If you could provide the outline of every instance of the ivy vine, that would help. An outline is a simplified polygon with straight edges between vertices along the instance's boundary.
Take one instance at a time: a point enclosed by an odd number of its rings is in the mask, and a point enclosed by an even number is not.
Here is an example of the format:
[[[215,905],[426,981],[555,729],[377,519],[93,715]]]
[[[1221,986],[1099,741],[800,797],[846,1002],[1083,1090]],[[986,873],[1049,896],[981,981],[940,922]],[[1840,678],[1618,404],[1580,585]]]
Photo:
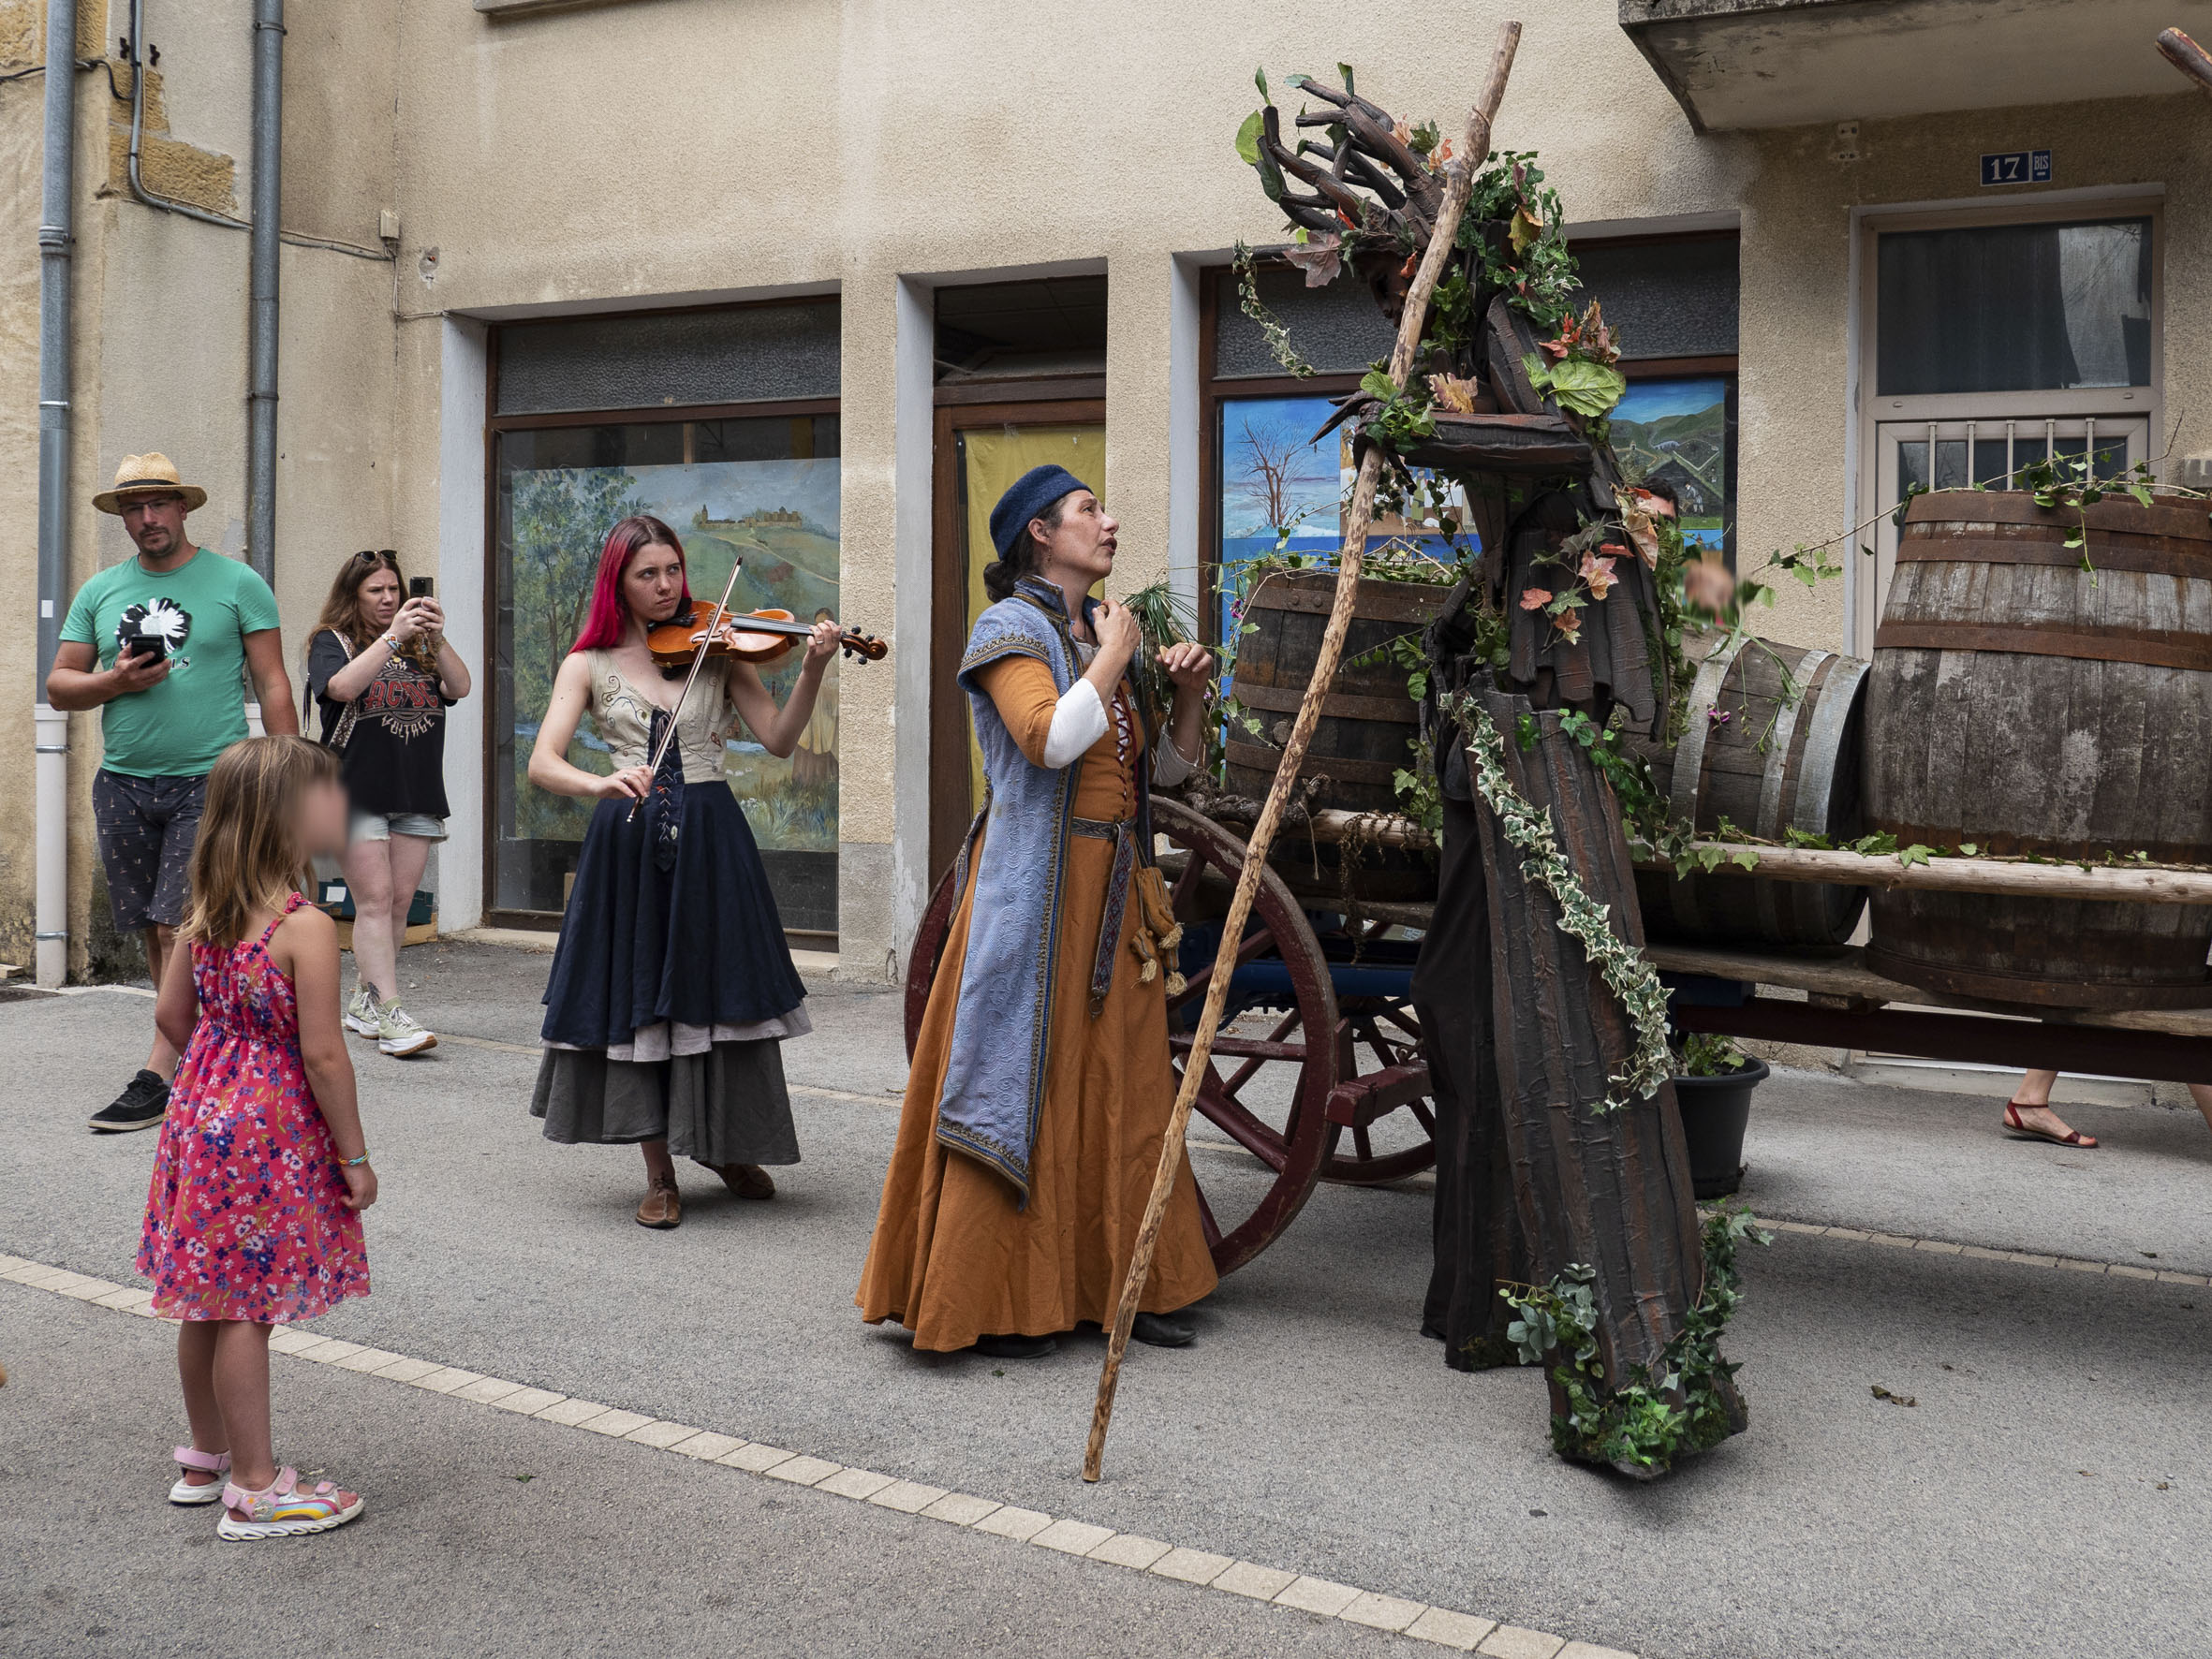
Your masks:
[[[1519,794],[1505,770],[1504,740],[1479,703],[1461,691],[1442,698],[1444,708],[1467,733],[1471,775],[1485,805],[1497,816],[1507,840],[1520,851],[1524,874],[1549,893],[1560,908],[1559,929],[1573,937],[1628,1014],[1635,1034],[1635,1044],[1621,1071],[1607,1078],[1612,1090],[1597,1109],[1608,1115],[1625,1108],[1631,1101],[1651,1097],[1673,1074],[1673,1058],[1668,1046],[1667,992],[1643,952],[1618,936],[1609,924],[1610,906],[1593,901],[1560,848],[1548,810],[1539,810]]]
[[[1567,1408],[1552,1417],[1553,1446],[1562,1456],[1654,1473],[1666,1471],[1677,1457],[1717,1445],[1732,1431],[1729,1384],[1739,1366],[1721,1356],[1719,1341],[1741,1299],[1737,1251],[1746,1240],[1764,1245],[1773,1240],[1747,1210],[1730,1205],[1710,1215],[1703,1227],[1703,1285],[1656,1369],[1637,1366],[1620,1379],[1608,1379],[1599,1355],[1594,1269],[1571,1263],[1545,1286],[1505,1285],[1499,1293],[1518,1315],[1506,1332],[1524,1364],[1547,1364]]]

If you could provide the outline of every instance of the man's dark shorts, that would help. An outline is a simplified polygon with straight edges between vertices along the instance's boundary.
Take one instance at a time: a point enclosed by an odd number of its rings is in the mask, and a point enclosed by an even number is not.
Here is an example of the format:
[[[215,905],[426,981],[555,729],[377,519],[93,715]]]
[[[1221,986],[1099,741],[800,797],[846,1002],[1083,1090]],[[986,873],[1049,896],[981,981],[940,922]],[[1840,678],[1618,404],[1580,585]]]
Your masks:
[[[118,930],[129,933],[158,925],[174,927],[182,920],[188,898],[190,860],[203,807],[207,775],[150,777],[130,776],[100,769],[94,779],[94,813],[104,870]]]

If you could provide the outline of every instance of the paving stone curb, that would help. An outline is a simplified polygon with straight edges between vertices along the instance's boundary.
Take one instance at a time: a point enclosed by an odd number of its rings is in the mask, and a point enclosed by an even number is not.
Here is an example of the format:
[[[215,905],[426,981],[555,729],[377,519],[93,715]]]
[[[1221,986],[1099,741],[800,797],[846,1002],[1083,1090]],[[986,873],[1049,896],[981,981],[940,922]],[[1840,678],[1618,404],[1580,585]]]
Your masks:
[[[477,1405],[514,1412],[556,1428],[581,1430],[811,1489],[835,1500],[863,1503],[1114,1567],[1280,1606],[1313,1617],[1404,1636],[1437,1647],[1505,1659],[1636,1659],[1633,1655],[1406,1599],[990,1500],[562,1395],[554,1390],[279,1326],[271,1338],[272,1350],[288,1357],[440,1393]],[[148,1293],[0,1253],[0,1279],[133,1315],[156,1319]]]

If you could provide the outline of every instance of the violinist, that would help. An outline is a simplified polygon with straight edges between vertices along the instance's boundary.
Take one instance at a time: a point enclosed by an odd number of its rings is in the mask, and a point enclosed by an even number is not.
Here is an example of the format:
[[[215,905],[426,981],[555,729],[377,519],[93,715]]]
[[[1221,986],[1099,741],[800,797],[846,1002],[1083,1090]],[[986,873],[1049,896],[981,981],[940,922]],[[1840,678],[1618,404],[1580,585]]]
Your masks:
[[[586,622],[559,670],[527,769],[531,783],[553,793],[598,800],[582,845],[545,995],[544,1051],[531,1108],[551,1141],[641,1144],[649,1187],[635,1219],[659,1230],[679,1226],[682,1205],[672,1158],[684,1155],[707,1167],[739,1198],[770,1199],[776,1189],[763,1167],[800,1161],[778,1045],[811,1029],[773,895],[745,815],[723,777],[724,739],[741,719],[771,754],[789,757],[806,725],[841,635],[831,622],[807,630],[797,684],[780,709],[751,661],[733,653],[705,655],[694,678],[656,662],[647,639],[654,628],[692,611],[684,551],[676,534],[659,519],[636,515],[616,523],[605,541]],[[613,770],[605,776],[572,763],[568,749],[585,712],[612,753]]]

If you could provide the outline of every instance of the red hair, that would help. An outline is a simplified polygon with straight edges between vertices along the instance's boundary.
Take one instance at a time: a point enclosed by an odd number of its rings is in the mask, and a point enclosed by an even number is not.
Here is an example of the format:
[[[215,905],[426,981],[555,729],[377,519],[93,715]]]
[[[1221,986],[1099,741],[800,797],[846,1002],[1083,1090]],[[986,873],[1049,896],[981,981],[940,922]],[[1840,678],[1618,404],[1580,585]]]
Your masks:
[[[686,575],[678,615],[687,610],[692,604],[684,549],[675,532],[664,521],[651,515],[636,515],[623,519],[611,529],[601,553],[586,619],[570,653],[618,646],[624,636],[629,611],[620,587],[628,564],[641,550],[651,545],[672,549]]]

